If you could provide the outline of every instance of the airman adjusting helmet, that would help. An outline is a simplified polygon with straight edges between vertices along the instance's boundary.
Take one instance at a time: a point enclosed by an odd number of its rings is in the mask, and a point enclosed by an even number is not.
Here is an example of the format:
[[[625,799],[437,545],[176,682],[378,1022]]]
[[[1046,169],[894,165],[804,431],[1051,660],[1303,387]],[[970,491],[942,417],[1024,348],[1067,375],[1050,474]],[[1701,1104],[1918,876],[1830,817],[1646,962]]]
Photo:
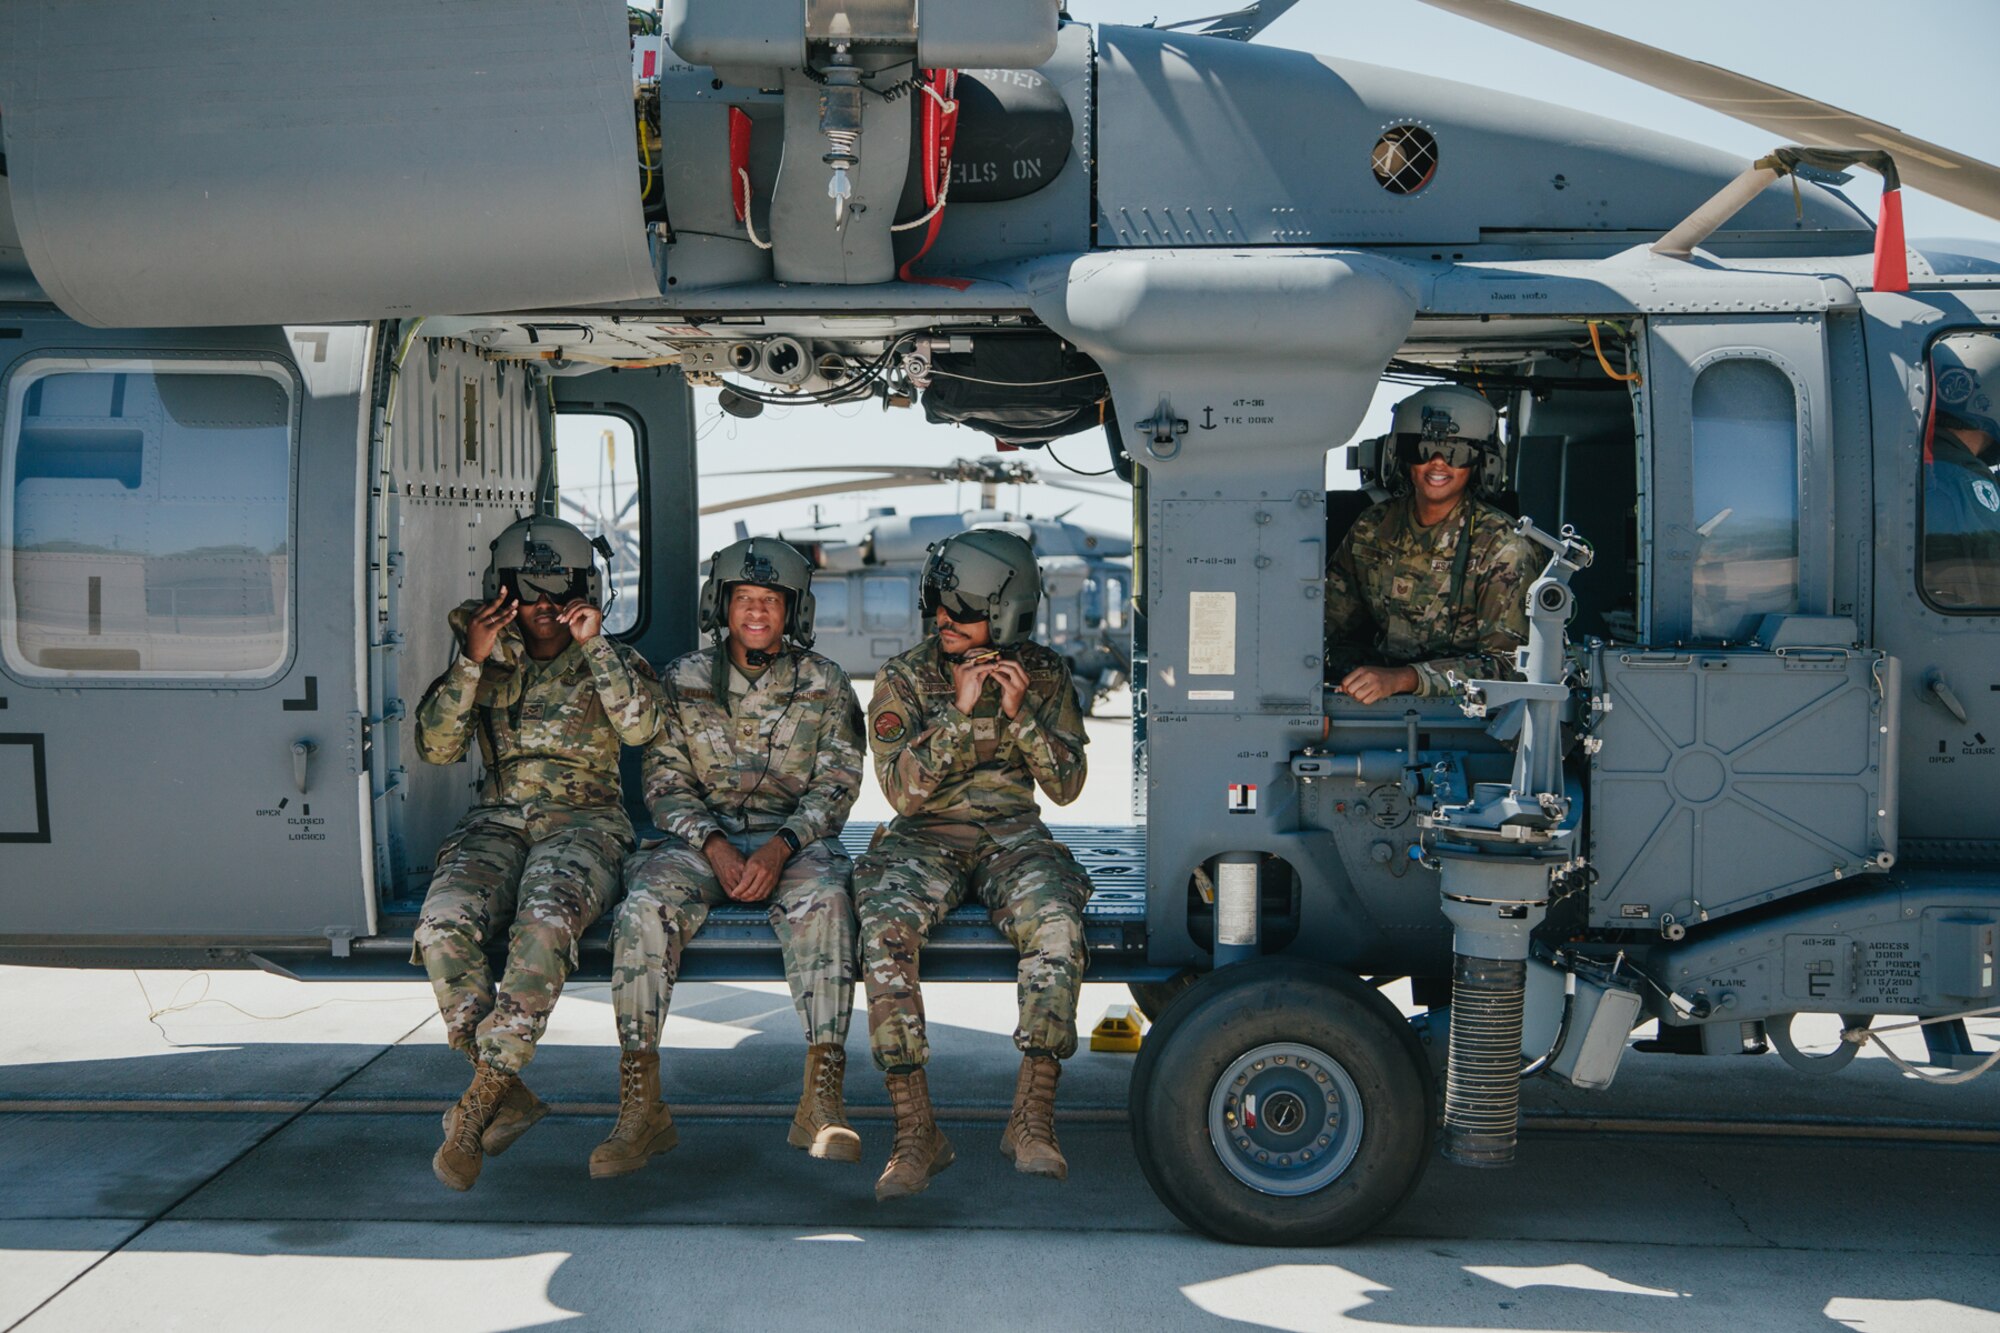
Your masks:
[[[1932,355],[1936,407],[1939,423],[1984,432],[2000,443],[2000,383],[2000,335],[1989,333],[1964,333],[1945,336],[1934,344]]]
[[[580,529],[562,519],[534,515],[511,524],[490,544],[491,556],[484,580],[484,596],[489,602],[503,590],[515,594],[523,604],[549,599],[562,604],[580,597],[602,606],[602,577],[594,559],[595,545]]]
[[[768,537],[755,537],[738,541],[710,556],[709,574],[701,590],[698,605],[699,628],[702,633],[719,634],[726,627],[729,590],[743,583],[778,590],[788,595],[784,635],[798,647],[809,648],[813,645],[816,602],[811,586],[812,564],[802,553],[784,541]]]
[[[1439,455],[1454,467],[1477,466],[1472,485],[1479,493],[1492,494],[1506,489],[1505,454],[1498,437],[1498,414],[1481,394],[1462,386],[1446,385],[1426,388],[1394,406],[1391,429],[1395,466],[1385,470],[1385,482],[1397,493],[1409,489],[1408,469]]]
[[[991,644],[1001,647],[1027,640],[1033,633],[1042,589],[1039,568],[1029,542],[1013,533],[993,528],[976,528],[930,545],[922,573],[920,603],[925,618],[931,619],[941,605],[952,619],[965,622],[989,619]]]

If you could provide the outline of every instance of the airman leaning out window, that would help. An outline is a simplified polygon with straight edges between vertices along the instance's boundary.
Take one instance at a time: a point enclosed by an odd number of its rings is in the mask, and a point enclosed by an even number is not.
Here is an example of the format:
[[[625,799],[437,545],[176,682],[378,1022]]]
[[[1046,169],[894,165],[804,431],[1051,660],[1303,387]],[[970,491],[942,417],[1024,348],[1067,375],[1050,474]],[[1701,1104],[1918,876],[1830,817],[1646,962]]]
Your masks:
[[[895,1122],[893,1150],[875,1188],[878,1200],[918,1193],[955,1158],[936,1122],[924,1072],[929,1056],[917,956],[933,928],[966,896],[975,897],[1019,954],[1017,1047],[1024,1054],[1001,1148],[1021,1172],[1062,1179],[1068,1170],[1052,1126],[1059,1066],[1077,1047],[1076,1013],[1084,961],[1083,909],[1092,889],[1086,873],[1041,822],[1034,795],[1036,785],[1060,805],[1075,800],[1085,783],[1087,738],[1066,660],[1030,639],[1041,594],[1039,570],[1027,541],[1004,530],[975,529],[933,545],[922,574],[922,605],[935,635],[885,663],[878,673],[868,717],[869,740],[880,784],[898,815],[857,866],[855,885],[873,1057],[886,1076]]]
[[[807,558],[781,540],[758,538],[736,543],[713,556],[699,602],[700,627],[718,642],[676,659],[663,673],[665,723],[644,758],[646,804],[667,841],[627,858],[626,895],[613,926],[613,1002],[621,1048],[619,1116],[610,1136],[590,1154],[591,1176],[604,1179],[634,1171],[678,1142],[670,1110],[660,1097],[659,1043],[684,948],[717,903],[765,903],[808,1045],[803,1089],[788,1141],[817,1158],[858,1163],[861,1143],[843,1111],[845,1044],[853,1002],[856,924],[850,889],[852,865],[837,840],[862,782],[861,711],[849,679],[837,664],[810,651],[815,607]]]
[[[1503,512],[1479,497],[1498,489],[1505,477],[1495,411],[1482,396],[1468,389],[1444,385],[1423,390],[1395,406],[1384,476],[1397,494],[1359,515],[1330,558],[1324,611],[1328,680],[1358,703],[1371,704],[1396,695],[1439,697],[1453,693],[1451,679],[1517,679],[1513,652],[1526,642],[1525,591],[1537,575],[1532,550]]]
[[[547,1111],[520,1080],[576,959],[578,938],[617,896],[620,864],[634,842],[619,786],[620,745],[650,741],[661,717],[654,675],[639,653],[602,635],[601,579],[585,534],[566,522],[539,516],[515,523],[497,538],[486,579],[487,601],[462,604],[448,615],[459,648],[447,670],[430,686],[416,712],[416,745],[423,760],[442,765],[462,760],[476,734],[484,766],[478,801],[441,847],[415,934],[413,959],[430,973],[450,1043],[474,1061],[473,1082],[444,1119],[445,1138],[432,1163],[439,1181],[457,1190],[472,1188],[487,1153],[501,1153]],[[488,941],[507,930],[506,967],[496,987],[485,952]]]

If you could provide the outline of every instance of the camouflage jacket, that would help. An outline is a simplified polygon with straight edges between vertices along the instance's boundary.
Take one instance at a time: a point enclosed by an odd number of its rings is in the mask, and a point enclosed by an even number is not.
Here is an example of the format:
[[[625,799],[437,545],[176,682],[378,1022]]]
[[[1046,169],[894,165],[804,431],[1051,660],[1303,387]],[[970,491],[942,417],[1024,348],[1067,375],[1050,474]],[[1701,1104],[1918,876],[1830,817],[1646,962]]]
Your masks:
[[[643,744],[658,731],[661,713],[654,675],[640,653],[601,634],[544,662],[529,657],[517,625],[504,628],[485,664],[473,663],[462,652],[467,622],[481,604],[469,601],[449,614],[458,648],[451,665],[431,684],[415,713],[415,736],[418,752],[427,763],[451,764],[464,757],[476,733],[485,769],[478,792],[480,805],[518,810],[535,840],[564,828],[580,825],[605,829],[629,838],[632,830],[622,804],[619,771],[620,744]]]
[[[1526,590],[1538,574],[1531,549],[1502,511],[1467,497],[1434,527],[1426,529],[1415,523],[1412,498],[1403,495],[1365,510],[1335,549],[1327,571],[1325,610],[1328,679],[1336,682],[1358,665],[1409,665],[1417,670],[1420,698],[1451,695],[1449,679],[1518,679],[1513,652],[1527,641]],[[1470,547],[1459,578],[1459,542],[1469,533]]]
[[[720,645],[682,655],[665,669],[663,683],[665,724],[644,755],[645,802],[658,827],[699,849],[711,834],[773,833],[785,827],[803,844],[839,833],[858,794],[862,775],[859,704],[848,676],[832,660],[797,649],[774,661],[732,705],[726,692],[729,658]]]
[[[878,672],[868,717],[870,743],[880,784],[899,817],[896,824],[977,826],[991,832],[1040,825],[1034,788],[1037,784],[1058,806],[1074,801],[1085,783],[1087,737],[1067,661],[1048,647],[1031,642],[1020,645],[1016,656],[1029,675],[1030,685],[1017,718],[1009,719],[1000,711],[998,686],[990,683],[970,716],[957,711],[955,691],[936,637],[932,637],[888,661]]]

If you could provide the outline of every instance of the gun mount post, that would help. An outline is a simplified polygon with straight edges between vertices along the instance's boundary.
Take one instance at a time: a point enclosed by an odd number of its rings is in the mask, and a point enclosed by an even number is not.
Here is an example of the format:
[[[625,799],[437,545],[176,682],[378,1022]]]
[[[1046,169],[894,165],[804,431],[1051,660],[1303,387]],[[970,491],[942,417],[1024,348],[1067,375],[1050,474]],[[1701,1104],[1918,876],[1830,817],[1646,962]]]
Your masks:
[[[1568,579],[1591,562],[1591,548],[1568,529],[1553,537],[1523,518],[1515,531],[1551,552],[1545,570],[1527,591],[1528,641],[1516,656],[1523,681],[1464,681],[1464,709],[1474,717],[1511,705],[1520,712],[1511,782],[1475,784],[1465,805],[1438,807],[1421,817],[1430,851],[1440,865],[1443,908],[1454,929],[1452,1016],[1447,1061],[1443,1155],[1465,1165],[1506,1166],[1514,1160],[1518,1134],[1522,1032],[1530,938],[1547,910],[1551,872],[1572,860],[1576,825],[1562,779],[1560,727],[1569,692],[1564,628],[1575,606]]]

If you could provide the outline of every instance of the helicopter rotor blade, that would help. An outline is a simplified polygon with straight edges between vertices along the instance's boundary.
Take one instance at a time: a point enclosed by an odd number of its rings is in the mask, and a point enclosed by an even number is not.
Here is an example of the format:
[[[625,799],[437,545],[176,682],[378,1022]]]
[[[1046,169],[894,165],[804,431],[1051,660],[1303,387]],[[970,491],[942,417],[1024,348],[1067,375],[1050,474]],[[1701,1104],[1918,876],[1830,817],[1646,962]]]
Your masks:
[[[1044,476],[1038,476],[1037,483],[1055,489],[1065,490],[1097,498],[1119,500],[1128,499],[1128,493],[1105,490],[1064,480],[1060,480]]]
[[[1508,0],[1421,0],[1426,4],[1571,56],[1811,147],[1885,148],[1893,157],[1904,184],[2000,221],[2000,167],[1915,137],[1888,125],[1717,66],[1685,57]]]
[[[862,482],[831,482],[714,502],[700,507],[698,513],[704,517],[737,509],[778,502],[858,491],[927,486],[937,484],[930,476],[914,477],[891,477]]]

